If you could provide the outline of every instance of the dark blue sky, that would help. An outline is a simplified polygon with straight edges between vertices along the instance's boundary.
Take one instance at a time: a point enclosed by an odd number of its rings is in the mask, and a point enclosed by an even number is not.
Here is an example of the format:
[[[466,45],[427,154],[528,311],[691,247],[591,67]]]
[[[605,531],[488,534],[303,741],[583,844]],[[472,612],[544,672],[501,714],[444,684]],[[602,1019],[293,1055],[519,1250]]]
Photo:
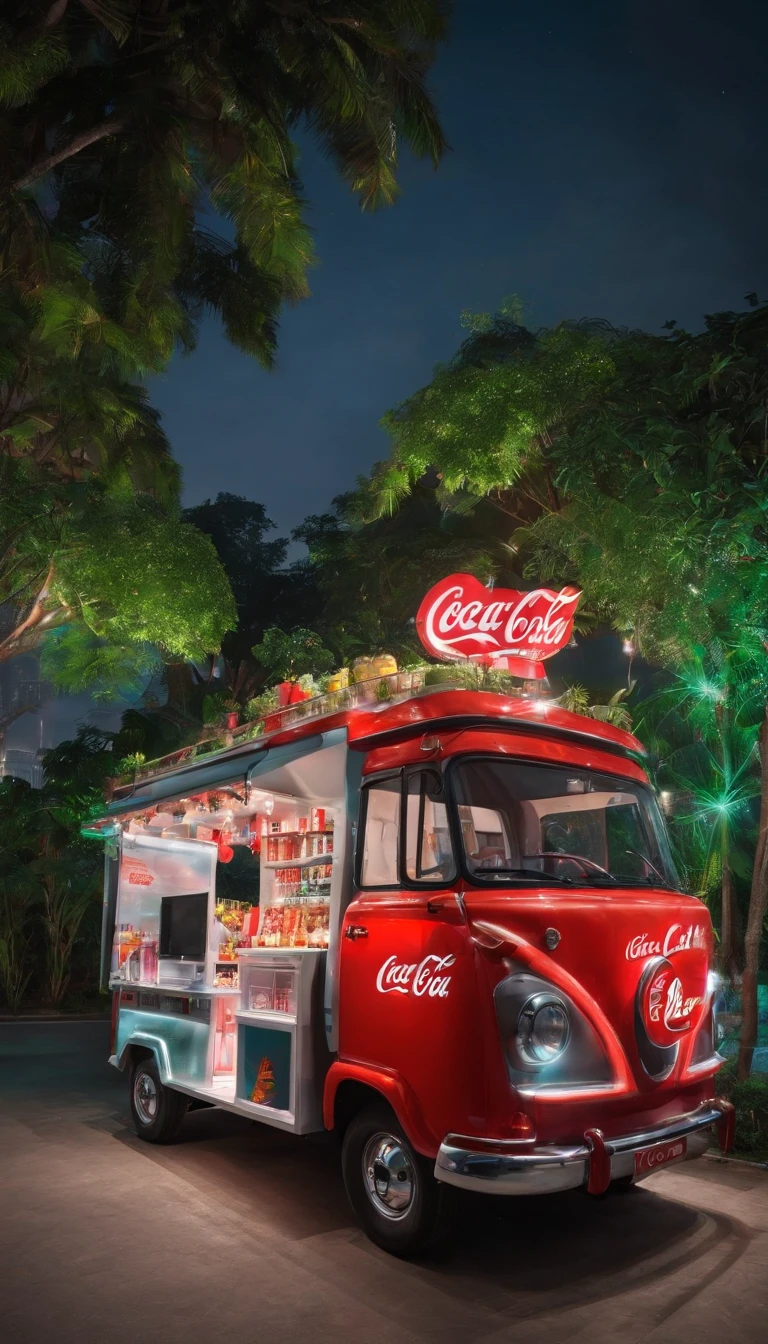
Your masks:
[[[206,322],[195,355],[177,360],[152,390],[183,471],[187,504],[226,489],[262,501],[283,534],[309,513],[321,511],[388,449],[377,423],[382,413],[428,380],[434,363],[449,357],[462,337],[459,312],[492,309],[507,294],[521,295],[529,321],[537,325],[587,314],[656,330],[668,317],[695,327],[704,311],[740,306],[747,290],[768,291],[765,239],[768,214],[766,53],[768,49],[768,6],[741,0],[724,5],[713,0],[549,0],[523,6],[516,0],[458,0],[451,39],[440,55],[431,80],[452,149],[437,172],[409,161],[402,171],[403,196],[395,208],[365,217],[324,160],[306,145],[302,170],[320,262],[311,275],[313,297],[283,315],[277,368],[271,375],[227,345],[214,322]]]

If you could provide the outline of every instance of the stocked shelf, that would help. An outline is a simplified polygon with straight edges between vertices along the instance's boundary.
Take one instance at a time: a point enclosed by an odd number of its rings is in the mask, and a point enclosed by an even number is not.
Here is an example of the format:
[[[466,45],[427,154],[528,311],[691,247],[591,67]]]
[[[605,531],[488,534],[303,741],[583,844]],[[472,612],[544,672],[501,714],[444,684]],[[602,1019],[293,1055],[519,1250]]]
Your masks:
[[[263,868],[271,870],[290,868],[322,867],[331,865],[333,860],[332,853],[299,858],[268,861],[264,861]]]
[[[325,836],[333,836],[334,832],[332,828],[323,830],[291,831],[279,832],[273,833],[267,836],[268,839],[279,838],[299,838]]]

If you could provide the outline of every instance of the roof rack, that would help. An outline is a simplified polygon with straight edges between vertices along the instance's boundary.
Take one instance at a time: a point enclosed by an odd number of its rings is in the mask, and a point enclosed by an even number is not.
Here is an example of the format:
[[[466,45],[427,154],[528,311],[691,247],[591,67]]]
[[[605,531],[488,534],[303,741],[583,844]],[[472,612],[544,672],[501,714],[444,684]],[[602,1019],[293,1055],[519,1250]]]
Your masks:
[[[137,784],[216,755],[223,751],[265,738],[270,738],[288,728],[342,712],[360,709],[384,708],[416,696],[454,689],[467,689],[467,679],[456,666],[438,667],[423,665],[416,668],[380,676],[351,684],[347,687],[323,693],[272,711],[235,728],[226,730],[148,762],[143,762],[132,771],[126,771],[108,781],[110,796],[123,787]],[[522,689],[479,685],[475,688],[523,699],[531,699]]]

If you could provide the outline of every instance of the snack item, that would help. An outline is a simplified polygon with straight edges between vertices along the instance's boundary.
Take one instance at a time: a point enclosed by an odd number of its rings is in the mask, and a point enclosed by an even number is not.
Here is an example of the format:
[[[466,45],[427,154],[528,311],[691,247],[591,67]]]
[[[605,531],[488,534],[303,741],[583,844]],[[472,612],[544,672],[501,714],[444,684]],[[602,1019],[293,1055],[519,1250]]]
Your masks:
[[[271,946],[275,947],[281,945],[281,935],[284,911],[282,907],[267,907],[264,911],[262,928],[258,938],[258,946]]]
[[[269,989],[263,986],[254,986],[250,988],[249,1003],[249,1008],[254,1011],[265,1011],[273,1009],[273,1004],[272,995]]]
[[[273,1095],[276,1089],[273,1066],[270,1060],[264,1056],[260,1063],[255,1083],[251,1095],[251,1101],[257,1104],[271,1104],[273,1100]]]

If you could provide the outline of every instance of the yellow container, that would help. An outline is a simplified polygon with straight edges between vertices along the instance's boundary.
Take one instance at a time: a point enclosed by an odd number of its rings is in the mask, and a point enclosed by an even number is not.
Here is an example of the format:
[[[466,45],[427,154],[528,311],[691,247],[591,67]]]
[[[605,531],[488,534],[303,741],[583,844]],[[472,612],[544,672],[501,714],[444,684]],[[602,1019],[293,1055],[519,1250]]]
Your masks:
[[[391,655],[381,654],[376,656],[372,659],[373,673],[374,676],[389,676],[397,673],[398,669],[396,659]]]
[[[347,688],[349,684],[349,669],[345,667],[340,669],[328,677],[327,691],[331,692],[336,692]]]
[[[356,682],[362,682],[373,679],[377,674],[373,660],[366,657],[360,657],[355,660],[352,670],[353,674],[353,680]]]

